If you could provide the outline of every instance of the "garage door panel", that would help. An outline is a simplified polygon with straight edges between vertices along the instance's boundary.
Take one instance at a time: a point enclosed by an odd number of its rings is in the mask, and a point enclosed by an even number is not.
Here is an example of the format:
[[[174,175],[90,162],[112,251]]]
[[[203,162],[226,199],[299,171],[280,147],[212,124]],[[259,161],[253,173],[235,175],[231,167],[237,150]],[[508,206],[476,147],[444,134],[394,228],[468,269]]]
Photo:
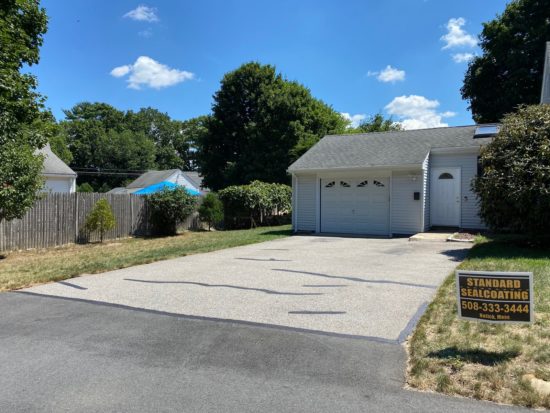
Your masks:
[[[382,235],[387,235],[389,231],[389,178],[375,177],[363,177],[350,179],[321,179],[321,232],[348,233]]]

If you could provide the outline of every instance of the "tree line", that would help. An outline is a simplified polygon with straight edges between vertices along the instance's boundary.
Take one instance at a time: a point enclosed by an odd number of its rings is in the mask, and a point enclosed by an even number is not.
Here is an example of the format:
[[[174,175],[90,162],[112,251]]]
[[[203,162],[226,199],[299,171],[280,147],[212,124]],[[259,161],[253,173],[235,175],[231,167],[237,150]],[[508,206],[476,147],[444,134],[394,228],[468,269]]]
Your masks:
[[[286,80],[273,66],[250,62],[226,74],[213,98],[212,113],[185,121],[171,119],[167,114],[152,108],[144,108],[137,111],[121,111],[106,103],[83,102],[64,112],[65,118],[53,127],[56,133],[49,139],[52,150],[80,174],[78,181],[81,189],[103,192],[117,186],[124,186],[136,176],[130,172],[154,169],[167,169],[198,170],[203,174],[205,185],[215,191],[231,185],[247,184],[255,180],[277,183],[290,183],[286,170],[289,165],[326,134],[355,133],[399,129],[399,125],[379,114],[354,127],[330,106],[312,96],[309,90],[297,82]]]

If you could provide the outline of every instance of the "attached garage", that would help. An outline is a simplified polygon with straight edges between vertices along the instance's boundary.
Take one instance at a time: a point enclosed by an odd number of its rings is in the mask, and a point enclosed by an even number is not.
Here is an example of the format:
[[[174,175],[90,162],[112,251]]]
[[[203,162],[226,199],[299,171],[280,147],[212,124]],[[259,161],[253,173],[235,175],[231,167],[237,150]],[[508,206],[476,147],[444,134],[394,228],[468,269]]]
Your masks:
[[[365,176],[360,178],[325,178],[320,180],[320,207],[321,211],[320,232],[335,233],[368,234],[389,235],[389,217],[390,213],[389,178],[385,177],[371,177]]]
[[[483,228],[483,224],[477,215],[477,201],[469,185],[476,173],[475,167],[481,147],[492,140],[486,135],[476,137],[477,126],[460,127],[350,135],[330,135],[323,138],[291,166],[288,171],[292,174],[293,196],[293,229],[297,232],[356,234],[388,236],[426,231],[433,225],[438,225],[465,228]],[[452,175],[454,179],[442,180]],[[432,182],[436,178],[441,181]]]

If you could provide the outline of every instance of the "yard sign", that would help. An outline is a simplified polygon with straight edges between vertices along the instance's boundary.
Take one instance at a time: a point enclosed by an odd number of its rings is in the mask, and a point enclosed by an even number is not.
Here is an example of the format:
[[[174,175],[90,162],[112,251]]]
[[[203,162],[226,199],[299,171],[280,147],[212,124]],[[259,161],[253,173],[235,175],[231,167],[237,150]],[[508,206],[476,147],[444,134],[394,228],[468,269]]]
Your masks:
[[[534,319],[533,292],[533,272],[495,272],[473,271],[456,271],[456,281],[458,301],[458,310],[459,318],[467,320],[474,320],[495,323],[532,323]]]

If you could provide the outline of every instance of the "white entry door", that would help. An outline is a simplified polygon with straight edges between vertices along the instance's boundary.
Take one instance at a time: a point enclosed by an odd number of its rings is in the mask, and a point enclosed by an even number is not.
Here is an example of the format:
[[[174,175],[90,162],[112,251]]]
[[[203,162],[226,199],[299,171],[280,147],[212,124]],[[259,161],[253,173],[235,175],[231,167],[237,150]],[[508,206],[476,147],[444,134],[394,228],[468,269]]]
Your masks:
[[[362,178],[334,178],[321,180],[321,232],[330,233],[342,233],[384,235],[389,235],[389,177],[364,177]]]
[[[431,226],[460,226],[461,198],[461,168],[433,168],[431,173],[430,192]]]

